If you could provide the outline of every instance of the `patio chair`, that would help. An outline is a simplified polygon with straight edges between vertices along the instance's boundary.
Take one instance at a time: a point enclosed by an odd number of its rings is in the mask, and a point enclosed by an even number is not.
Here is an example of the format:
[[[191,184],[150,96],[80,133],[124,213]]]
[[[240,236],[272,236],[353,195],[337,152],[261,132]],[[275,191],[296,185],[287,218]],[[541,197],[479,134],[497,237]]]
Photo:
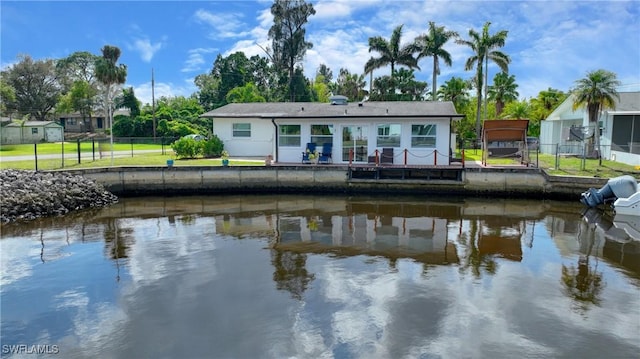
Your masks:
[[[332,163],[332,144],[330,143],[324,143],[322,147],[322,151],[320,152],[319,159],[318,163]]]
[[[311,163],[309,156],[309,154],[311,154],[315,152],[316,150],[316,144],[314,143],[307,143],[306,148],[307,149],[303,152],[302,153],[302,163],[306,163],[307,164]]]
[[[380,160],[380,163],[385,164],[393,164],[394,160],[394,149],[392,148],[383,148]]]

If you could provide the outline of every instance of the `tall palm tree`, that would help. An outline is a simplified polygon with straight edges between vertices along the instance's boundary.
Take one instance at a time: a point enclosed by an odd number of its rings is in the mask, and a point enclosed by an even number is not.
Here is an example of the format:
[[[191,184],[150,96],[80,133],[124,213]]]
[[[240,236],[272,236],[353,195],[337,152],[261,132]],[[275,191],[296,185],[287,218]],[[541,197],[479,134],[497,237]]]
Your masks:
[[[114,46],[106,45],[101,49],[103,56],[97,59],[95,67],[95,76],[99,82],[105,86],[105,107],[107,110],[107,116],[109,120],[111,151],[111,160],[113,165],[113,105],[115,94],[114,88],[125,83],[127,74],[127,67],[123,64],[118,65],[116,64],[121,54],[120,48]]]
[[[516,101],[519,95],[519,94],[516,90],[518,86],[515,82],[515,75],[509,75],[503,71],[494,76],[493,85],[488,87],[488,95],[489,99],[496,102],[496,117],[499,118],[504,108],[505,102]]]
[[[437,95],[437,76],[440,75],[440,68],[439,59],[442,59],[445,65],[450,66],[452,65],[451,54],[442,48],[450,39],[458,37],[458,33],[454,31],[447,31],[444,26],[437,27],[433,21],[429,21],[429,33],[416,37],[416,45],[419,51],[417,58],[419,60],[424,57],[433,57],[432,82],[432,100],[436,101]]]
[[[378,58],[372,57],[366,62],[364,70],[365,74],[370,73],[372,74],[373,70],[390,65],[391,69],[391,77],[393,78],[396,64],[406,66],[412,69],[419,69],[416,59],[413,54],[417,51],[415,44],[408,44],[401,47],[400,45],[402,34],[402,29],[403,25],[399,25],[394,30],[389,41],[379,36],[369,38],[369,52],[376,51],[381,55]]]
[[[506,30],[502,30],[492,35],[489,34],[489,30],[490,22],[486,22],[483,27],[481,34],[471,28],[468,33],[470,39],[457,39],[456,43],[467,46],[473,51],[473,55],[466,60],[465,67],[466,71],[473,69],[474,65],[476,66],[475,84],[477,92],[476,127],[476,135],[479,140],[481,136],[481,121],[480,117],[481,109],[481,101],[483,89],[483,85],[487,82],[486,75],[484,66],[488,66],[488,60],[490,60],[499,66],[503,72],[508,72],[508,65],[510,62],[510,57],[501,51],[495,50],[504,46],[508,32]],[[483,81],[483,74],[484,76],[484,84]]]
[[[598,120],[601,111],[608,108],[615,109],[615,99],[619,99],[619,95],[616,88],[622,84],[617,78],[616,74],[606,70],[600,69],[587,73],[586,77],[576,81],[576,88],[572,91],[574,95],[573,111],[585,105],[588,112],[589,124],[594,127],[594,151],[593,155],[600,157],[600,138]]]

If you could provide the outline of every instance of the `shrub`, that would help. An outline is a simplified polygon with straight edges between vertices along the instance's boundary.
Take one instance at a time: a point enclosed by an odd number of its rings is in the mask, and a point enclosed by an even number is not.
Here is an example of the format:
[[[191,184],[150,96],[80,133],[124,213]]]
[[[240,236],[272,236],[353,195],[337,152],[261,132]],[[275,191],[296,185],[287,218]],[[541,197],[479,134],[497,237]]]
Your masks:
[[[224,148],[223,142],[216,135],[212,135],[209,139],[203,143],[203,153],[204,157],[216,157],[220,156]]]
[[[186,138],[184,137],[174,142],[170,145],[178,158],[195,158],[201,154],[203,149],[202,141],[197,141],[192,138]]]

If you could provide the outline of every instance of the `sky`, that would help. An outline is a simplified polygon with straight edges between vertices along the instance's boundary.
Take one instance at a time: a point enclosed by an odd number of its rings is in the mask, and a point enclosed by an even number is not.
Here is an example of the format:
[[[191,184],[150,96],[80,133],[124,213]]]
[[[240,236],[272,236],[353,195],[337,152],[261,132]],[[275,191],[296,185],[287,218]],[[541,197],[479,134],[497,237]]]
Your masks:
[[[640,1],[457,1],[319,0],[310,2],[317,11],[306,24],[306,39],[314,44],[302,62],[306,76],[313,79],[320,64],[326,64],[332,71],[335,78],[342,67],[360,75],[364,72],[364,65],[371,56],[378,56],[377,52],[369,52],[368,39],[377,35],[389,40],[395,26],[403,25],[402,43],[406,44],[427,31],[429,20],[456,32],[465,40],[471,28],[480,33],[485,22],[491,22],[490,35],[502,30],[508,31],[507,44],[500,50],[512,57],[508,72],[515,76],[520,99],[535,97],[541,91],[552,88],[567,92],[590,71],[604,69],[616,73],[622,84],[618,91],[640,91]],[[87,51],[100,56],[103,45],[118,46],[122,52],[119,62],[128,68],[126,87],[133,87],[136,95],[143,103],[151,103],[153,70],[155,96],[189,96],[198,91],[193,78],[211,70],[217,55],[227,56],[240,50],[248,57],[255,55],[266,56],[263,49],[269,47],[268,31],[274,21],[269,9],[273,1],[263,0],[203,1],[21,1],[1,0],[0,5],[0,66],[4,69],[17,62],[21,53],[36,59],[60,59],[78,51]],[[470,79],[475,71],[464,71],[465,61],[473,54],[469,48],[451,41],[444,47],[452,56],[452,67],[441,65],[438,87],[453,76]],[[432,58],[423,58],[415,72],[417,80],[432,83]],[[374,70],[374,77],[390,75],[390,67]],[[496,65],[489,64],[489,82],[499,70]]]

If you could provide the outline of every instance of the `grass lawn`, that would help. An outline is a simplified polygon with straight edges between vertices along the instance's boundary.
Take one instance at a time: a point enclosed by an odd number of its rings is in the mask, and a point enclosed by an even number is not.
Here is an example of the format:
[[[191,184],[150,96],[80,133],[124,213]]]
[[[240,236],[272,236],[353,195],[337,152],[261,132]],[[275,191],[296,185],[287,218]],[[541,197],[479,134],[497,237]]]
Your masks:
[[[147,153],[134,156],[113,157],[113,166],[167,166],[167,160],[174,159],[174,166],[222,166],[220,158],[177,159],[171,155],[164,155],[160,153]],[[109,154],[100,159],[94,161],[82,159],[80,164],[77,163],[77,159],[65,159],[64,168],[62,165],[62,159],[38,159],[38,170],[73,169],[107,167],[111,167],[111,158]],[[16,169],[35,170],[35,160],[19,161],[1,161],[0,157],[0,169]],[[264,165],[264,160],[253,160],[235,159],[231,158],[228,166],[247,166]]]
[[[17,156],[34,155],[34,144],[20,144],[18,145],[0,145],[0,160],[5,156]],[[115,143],[113,147],[114,151],[123,151],[138,150],[162,150],[161,144]],[[56,143],[37,143],[37,151],[38,155],[43,154],[61,154],[63,143],[58,142]],[[64,142],[64,151],[66,154],[77,153],[77,142]],[[95,151],[110,151],[111,147],[109,143],[101,142],[102,143],[95,142]],[[93,142],[80,142],[80,152],[92,152],[93,148]],[[170,150],[170,146],[166,145],[163,147]]]
[[[568,176],[580,176],[610,178],[628,174],[640,179],[640,166],[633,166],[602,159],[602,165],[600,165],[598,159],[584,159],[577,157],[559,157],[557,169],[556,166],[556,156],[548,154],[531,154],[531,162],[535,165],[537,160],[538,167],[544,170],[551,175]],[[521,164],[518,158],[489,158],[486,164],[495,166]],[[482,150],[465,150],[465,156],[466,160],[482,161]]]

